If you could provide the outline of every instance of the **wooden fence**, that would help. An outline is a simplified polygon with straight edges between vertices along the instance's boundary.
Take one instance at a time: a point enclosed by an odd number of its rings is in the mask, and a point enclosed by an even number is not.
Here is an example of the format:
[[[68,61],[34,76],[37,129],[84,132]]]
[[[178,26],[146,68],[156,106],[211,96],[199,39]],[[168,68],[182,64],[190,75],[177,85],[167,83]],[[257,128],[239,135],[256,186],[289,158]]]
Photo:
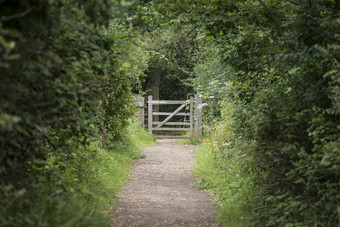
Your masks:
[[[192,140],[194,138],[198,140],[201,138],[202,132],[202,127],[201,96],[199,95],[195,95],[195,98],[191,97],[187,100],[153,100],[152,96],[148,96],[147,106],[147,110],[148,115],[147,120],[148,129],[149,133],[153,133],[156,131],[164,131],[168,132],[179,131],[190,132],[189,136],[158,135],[157,134],[157,138],[188,138]],[[158,112],[154,111],[156,105],[180,105],[172,112]],[[139,101],[139,115],[142,124],[144,124],[145,108],[144,102]],[[183,121],[169,121],[176,116],[180,116],[189,117],[189,122]],[[154,121],[154,116],[166,116],[165,120],[159,121]],[[189,106],[189,112],[184,112],[182,111]]]

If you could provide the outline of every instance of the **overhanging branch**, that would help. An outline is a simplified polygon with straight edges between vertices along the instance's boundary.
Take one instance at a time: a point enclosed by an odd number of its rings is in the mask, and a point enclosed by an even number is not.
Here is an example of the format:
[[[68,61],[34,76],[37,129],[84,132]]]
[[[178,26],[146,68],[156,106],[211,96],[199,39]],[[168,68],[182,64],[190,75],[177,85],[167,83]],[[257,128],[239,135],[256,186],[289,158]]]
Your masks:
[[[22,17],[23,17],[31,12],[33,12],[31,11],[35,8],[33,7],[23,12],[9,16],[5,16],[1,17],[0,21],[1,19],[1,21],[5,21],[15,19]]]
[[[281,26],[277,19],[272,11],[272,9],[267,6],[262,0],[258,0],[263,7],[267,10],[270,15],[271,19],[272,19],[277,31],[281,37],[282,35],[283,37],[283,33],[281,27]]]

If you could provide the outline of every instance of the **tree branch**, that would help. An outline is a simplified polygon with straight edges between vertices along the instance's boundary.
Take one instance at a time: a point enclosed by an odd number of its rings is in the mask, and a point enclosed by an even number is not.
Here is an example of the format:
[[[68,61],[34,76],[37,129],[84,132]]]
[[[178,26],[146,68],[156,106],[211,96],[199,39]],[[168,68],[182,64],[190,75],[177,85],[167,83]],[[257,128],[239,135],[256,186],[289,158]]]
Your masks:
[[[34,7],[31,8],[21,13],[16,14],[9,16],[5,16],[1,17],[0,21],[1,19],[1,21],[5,21],[19,18],[24,16],[30,13],[34,8]]]
[[[288,2],[294,5],[301,6],[303,5],[299,2],[298,2],[291,0],[287,0]]]
[[[255,15],[256,18],[257,16],[257,19],[261,19],[261,15],[260,15],[254,10],[247,5],[245,3],[241,1],[240,3],[251,12]],[[265,33],[266,32],[262,26],[259,26],[261,30]]]
[[[283,33],[280,25],[278,21],[272,11],[262,0],[258,0],[263,7],[267,10],[271,17],[271,19],[272,19],[277,31],[281,37],[282,35],[283,37]]]

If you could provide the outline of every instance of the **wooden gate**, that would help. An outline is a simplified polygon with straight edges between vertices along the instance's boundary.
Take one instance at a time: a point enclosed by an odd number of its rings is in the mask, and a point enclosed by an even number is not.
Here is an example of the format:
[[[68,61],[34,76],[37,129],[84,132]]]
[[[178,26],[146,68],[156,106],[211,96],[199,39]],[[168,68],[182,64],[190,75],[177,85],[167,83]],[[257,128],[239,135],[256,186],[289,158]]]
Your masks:
[[[181,136],[161,135],[157,135],[157,138],[187,138],[192,140],[194,136],[194,120],[195,122],[195,138],[199,140],[201,136],[201,110],[200,112],[201,99],[200,95],[196,95],[195,98],[191,97],[187,100],[153,100],[151,94],[148,98],[148,130],[151,135],[155,131],[189,131],[191,136]],[[155,112],[153,106],[155,105],[180,105],[175,111],[171,112]],[[180,121],[175,122],[170,120],[175,116],[180,116],[189,117],[189,121]],[[154,116],[167,116],[164,120],[160,121],[153,121]],[[193,107],[195,101],[195,119],[194,117]],[[187,110],[186,106],[189,106],[189,111],[182,112],[183,110]],[[175,127],[179,125],[181,127]],[[165,127],[170,126],[172,127]]]

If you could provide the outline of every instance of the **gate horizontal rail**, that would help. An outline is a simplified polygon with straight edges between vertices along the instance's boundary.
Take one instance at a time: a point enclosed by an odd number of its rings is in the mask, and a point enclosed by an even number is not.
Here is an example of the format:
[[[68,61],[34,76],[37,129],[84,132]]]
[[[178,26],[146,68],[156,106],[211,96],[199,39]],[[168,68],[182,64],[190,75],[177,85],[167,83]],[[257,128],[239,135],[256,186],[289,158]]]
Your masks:
[[[190,123],[188,122],[168,122],[163,125],[167,125],[171,126],[169,125],[174,126],[190,126]],[[153,122],[153,125],[157,125],[162,122]]]
[[[190,102],[190,100],[154,100],[150,102],[152,103],[150,104],[159,105],[174,104],[186,104]]]
[[[153,131],[189,131],[192,129],[188,128],[152,128]]]
[[[193,139],[189,136],[172,136],[162,135],[158,135],[157,138],[160,139]]]
[[[163,116],[170,115],[173,113],[171,112],[153,112],[154,117],[156,115]],[[177,113],[176,116],[190,116],[190,113]]]

